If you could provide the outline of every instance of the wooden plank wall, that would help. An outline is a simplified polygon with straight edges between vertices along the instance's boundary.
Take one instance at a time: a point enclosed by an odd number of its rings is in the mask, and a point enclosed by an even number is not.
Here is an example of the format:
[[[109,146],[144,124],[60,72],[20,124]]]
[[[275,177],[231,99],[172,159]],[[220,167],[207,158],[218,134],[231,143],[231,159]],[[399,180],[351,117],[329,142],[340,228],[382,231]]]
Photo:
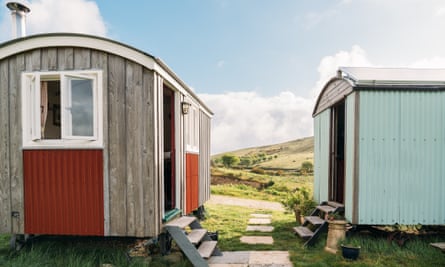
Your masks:
[[[200,111],[200,137],[199,174],[199,206],[203,205],[210,197],[210,167],[211,145],[211,118],[206,114],[202,111]]]
[[[10,173],[9,146],[10,139],[9,130],[9,99],[8,95],[9,81],[8,68],[9,63],[7,59],[0,62],[0,204],[0,233],[8,233],[12,231],[11,224],[11,193],[10,189],[11,185]]]
[[[329,83],[323,90],[320,94],[318,101],[315,108],[313,116],[314,116],[320,113],[346,97],[346,96],[352,92],[353,88],[347,81],[338,79],[340,80],[334,80]]]
[[[160,233],[160,202],[156,191],[159,187],[159,180],[155,179],[154,142],[155,129],[154,120],[154,72],[119,56],[89,49],[64,47],[36,49],[4,59],[0,63],[0,199],[3,203],[0,207],[0,232],[24,233],[23,190],[22,131],[21,118],[21,71],[40,71],[103,69],[103,105],[104,153],[104,199],[105,235],[122,236],[153,236]],[[21,216],[11,221],[11,211],[18,211]]]

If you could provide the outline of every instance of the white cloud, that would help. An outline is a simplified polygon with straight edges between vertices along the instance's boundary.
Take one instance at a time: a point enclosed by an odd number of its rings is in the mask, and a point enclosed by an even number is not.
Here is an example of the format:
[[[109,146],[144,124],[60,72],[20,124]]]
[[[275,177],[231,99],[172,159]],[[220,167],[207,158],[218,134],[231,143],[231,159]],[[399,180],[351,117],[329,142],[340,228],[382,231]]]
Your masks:
[[[326,56],[321,60],[317,70],[318,70],[319,74],[319,78],[311,92],[312,97],[316,98],[325,84],[329,80],[336,75],[338,68],[342,66],[355,67],[368,67],[373,66],[367,57],[366,51],[357,45],[353,45],[350,51],[338,51],[335,55],[331,56]]]
[[[277,143],[313,135],[311,114],[313,107],[313,100],[300,97],[290,92],[282,92],[277,95],[269,97],[261,96],[254,92],[231,92],[222,94],[201,94],[199,95],[204,101],[213,111],[215,115],[212,121],[212,154],[248,147]]]
[[[101,36],[106,36],[107,32],[107,28],[97,5],[94,1],[84,0],[37,0],[29,2],[28,7],[32,10],[27,16],[27,35],[40,33],[57,32],[68,32],[83,33]],[[8,10],[5,8],[3,19],[0,28],[2,32],[0,35],[0,39],[9,39],[11,35],[10,31],[11,19]]]

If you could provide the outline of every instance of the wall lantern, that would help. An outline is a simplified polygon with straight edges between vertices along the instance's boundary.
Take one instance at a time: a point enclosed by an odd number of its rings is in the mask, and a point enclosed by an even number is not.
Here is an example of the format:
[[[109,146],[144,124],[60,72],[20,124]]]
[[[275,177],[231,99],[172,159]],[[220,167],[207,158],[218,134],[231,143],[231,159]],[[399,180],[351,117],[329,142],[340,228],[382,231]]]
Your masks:
[[[182,112],[184,115],[189,113],[189,111],[191,104],[187,102],[183,102],[181,103],[182,111]]]

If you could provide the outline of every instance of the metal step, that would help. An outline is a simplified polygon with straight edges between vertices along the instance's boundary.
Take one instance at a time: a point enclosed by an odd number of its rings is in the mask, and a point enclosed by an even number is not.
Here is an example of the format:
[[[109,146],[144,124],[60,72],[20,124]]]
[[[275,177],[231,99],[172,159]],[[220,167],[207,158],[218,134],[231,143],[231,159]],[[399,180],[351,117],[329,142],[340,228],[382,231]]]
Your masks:
[[[188,226],[197,219],[195,218],[197,217],[189,216],[184,216],[173,220],[165,224],[164,226],[173,226],[178,227],[182,229],[183,229]]]
[[[207,233],[207,230],[205,229],[194,229],[190,233],[189,232],[187,236],[191,243],[195,245],[199,243]]]
[[[309,222],[310,223],[315,226],[323,224],[326,221],[321,218],[317,216],[309,216],[305,217],[305,220]]]
[[[293,228],[294,232],[300,236],[301,238],[306,239],[312,237],[314,234],[311,230],[306,227],[302,226],[298,226]]]
[[[211,258],[210,257],[215,249],[217,244],[217,241],[205,241],[203,242],[202,242],[198,249],[199,254],[205,259]]]
[[[336,209],[336,208],[326,205],[320,205],[316,207],[318,208],[317,209],[327,214],[328,213],[334,212]]]

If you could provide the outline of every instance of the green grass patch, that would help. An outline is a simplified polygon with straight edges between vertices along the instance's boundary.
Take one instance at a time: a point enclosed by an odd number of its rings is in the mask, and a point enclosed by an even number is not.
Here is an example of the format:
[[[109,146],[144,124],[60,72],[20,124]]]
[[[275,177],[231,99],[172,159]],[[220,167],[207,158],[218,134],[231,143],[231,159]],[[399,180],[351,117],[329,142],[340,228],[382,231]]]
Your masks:
[[[0,266],[10,267],[27,266],[46,266],[51,267],[55,266],[80,267],[96,267],[108,263],[114,266],[143,267],[167,267],[171,266],[180,267],[192,267],[188,261],[172,264],[158,254],[153,256],[150,263],[146,258],[132,258],[130,261],[126,254],[130,245],[134,243],[134,239],[118,238],[113,239],[89,237],[82,238],[78,237],[40,237],[35,239],[29,243],[20,251],[13,251],[9,249],[9,235],[0,235]]]
[[[445,237],[413,237],[402,247],[393,242],[389,242],[384,236],[376,236],[364,233],[355,233],[348,240],[361,246],[360,258],[356,261],[345,260],[340,254],[334,255],[323,251],[326,244],[326,234],[322,235],[314,247],[304,248],[302,240],[292,234],[292,227],[296,226],[293,214],[284,212],[261,210],[242,207],[218,205],[206,205],[206,210],[208,214],[208,219],[201,223],[212,231],[219,231],[219,247],[224,251],[269,250],[289,250],[294,266],[445,266],[445,254],[430,246],[429,243],[443,241]],[[272,224],[275,228],[271,235],[274,240],[274,245],[250,245],[241,243],[240,238],[244,235],[268,235],[268,233],[245,232],[251,213],[259,213],[272,214]]]

